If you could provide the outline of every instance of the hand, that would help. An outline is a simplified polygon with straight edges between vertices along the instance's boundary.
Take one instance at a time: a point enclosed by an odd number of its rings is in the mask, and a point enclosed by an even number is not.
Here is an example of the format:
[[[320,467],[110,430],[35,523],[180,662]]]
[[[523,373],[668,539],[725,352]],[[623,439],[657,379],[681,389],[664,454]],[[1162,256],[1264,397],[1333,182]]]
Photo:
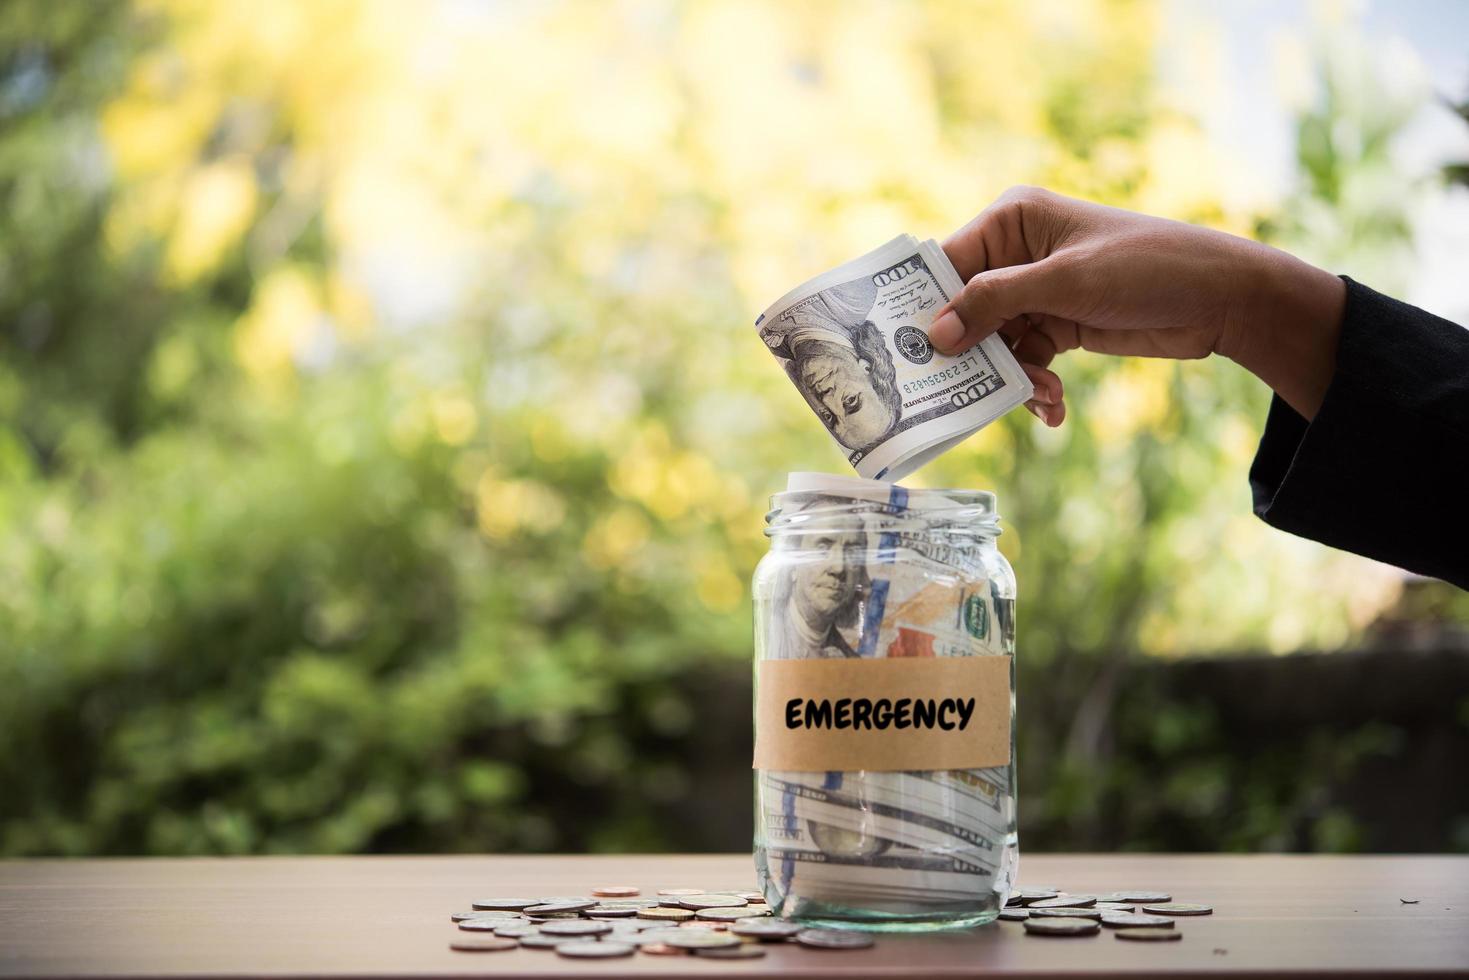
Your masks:
[[[941,352],[957,354],[997,331],[1004,336],[1037,389],[1027,408],[1049,426],[1061,425],[1066,413],[1062,381],[1049,367],[1057,354],[1079,348],[1106,354],[1191,359],[1221,353],[1257,375],[1307,420],[1315,416],[1334,372],[1336,344],[1345,300],[1345,285],[1340,279],[1273,248],[1213,230],[1075,200],[1035,188],[1012,188],[942,246],[967,287],[934,318],[929,338]]]

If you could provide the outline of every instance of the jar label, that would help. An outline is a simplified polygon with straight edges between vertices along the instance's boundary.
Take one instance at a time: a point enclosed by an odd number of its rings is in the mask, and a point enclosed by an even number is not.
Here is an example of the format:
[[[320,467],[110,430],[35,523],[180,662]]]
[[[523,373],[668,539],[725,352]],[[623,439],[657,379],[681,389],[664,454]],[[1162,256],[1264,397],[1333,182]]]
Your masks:
[[[767,659],[757,665],[756,736],[753,768],[768,770],[811,771],[972,769],[1006,765],[1011,755],[1011,656],[1001,655],[959,657],[914,657],[862,659]]]

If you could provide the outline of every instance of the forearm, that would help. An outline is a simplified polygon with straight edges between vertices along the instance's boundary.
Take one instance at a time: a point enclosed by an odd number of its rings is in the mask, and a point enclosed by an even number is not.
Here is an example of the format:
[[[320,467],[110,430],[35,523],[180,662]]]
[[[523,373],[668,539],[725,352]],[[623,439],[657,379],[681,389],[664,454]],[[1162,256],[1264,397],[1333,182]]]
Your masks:
[[[1268,246],[1241,241],[1241,260],[1248,271],[1241,277],[1242,294],[1221,336],[1220,352],[1261,379],[1307,421],[1315,417],[1333,377],[1346,295],[1346,285],[1336,276]]]

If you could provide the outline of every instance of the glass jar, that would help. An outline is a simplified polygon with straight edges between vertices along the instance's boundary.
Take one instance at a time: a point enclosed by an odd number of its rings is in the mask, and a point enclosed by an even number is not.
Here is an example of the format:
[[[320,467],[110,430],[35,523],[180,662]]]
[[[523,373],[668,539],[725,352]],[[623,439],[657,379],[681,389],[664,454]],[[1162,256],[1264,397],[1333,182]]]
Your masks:
[[[980,490],[910,490],[879,482],[795,473],[789,491],[773,496],[766,531],[772,545],[754,573],[756,724],[754,856],[761,887],[774,914],[831,927],[902,931],[968,927],[993,920],[1007,899],[1017,867],[1014,752],[1014,574],[994,544],[999,531],[994,495]]]

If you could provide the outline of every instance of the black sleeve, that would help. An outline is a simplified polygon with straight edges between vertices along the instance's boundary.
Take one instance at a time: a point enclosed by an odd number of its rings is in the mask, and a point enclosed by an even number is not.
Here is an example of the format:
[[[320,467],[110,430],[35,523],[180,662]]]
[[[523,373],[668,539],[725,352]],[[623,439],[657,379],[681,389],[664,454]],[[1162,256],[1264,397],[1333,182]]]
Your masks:
[[[1256,514],[1274,527],[1469,589],[1469,330],[1380,294],[1345,277],[1347,296],[1334,376],[1317,416],[1309,423],[1277,396],[1272,403],[1262,438],[1249,474]]]

